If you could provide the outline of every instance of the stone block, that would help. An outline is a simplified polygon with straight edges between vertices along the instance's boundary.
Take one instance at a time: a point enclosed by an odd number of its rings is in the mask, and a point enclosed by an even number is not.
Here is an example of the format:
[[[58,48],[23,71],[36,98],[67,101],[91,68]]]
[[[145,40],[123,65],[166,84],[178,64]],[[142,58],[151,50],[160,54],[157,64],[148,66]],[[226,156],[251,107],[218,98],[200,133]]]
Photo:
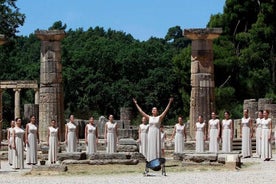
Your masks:
[[[229,169],[236,169],[241,167],[241,163],[240,156],[237,154],[226,154],[225,157],[225,167]]]
[[[133,159],[104,159],[102,160],[64,160],[62,163],[62,165],[77,164],[82,164],[99,165],[116,164],[133,165],[137,165],[139,162],[139,160]]]
[[[125,139],[120,139],[119,141],[119,145],[137,145],[137,142],[132,138],[123,138]]]
[[[204,154],[205,153],[200,154],[202,153],[197,154],[197,153],[195,154],[185,154],[184,159],[183,157],[183,161],[196,162],[196,163],[207,162],[213,162],[217,161],[217,154],[213,153],[208,154],[210,153]]]
[[[117,151],[120,152],[138,152],[138,146],[136,145],[118,145],[117,147]]]
[[[85,160],[86,158],[86,153],[82,152],[77,152],[69,153],[65,152],[63,153],[59,153],[57,157],[59,158],[56,158],[60,161],[67,160]]]
[[[31,172],[36,171],[40,171],[55,172],[63,172],[67,171],[67,166],[63,165],[33,165],[31,169]]]
[[[92,154],[88,156],[88,159],[91,160],[98,160],[113,159],[126,159],[126,155],[128,154],[122,153],[94,153],[96,154]]]

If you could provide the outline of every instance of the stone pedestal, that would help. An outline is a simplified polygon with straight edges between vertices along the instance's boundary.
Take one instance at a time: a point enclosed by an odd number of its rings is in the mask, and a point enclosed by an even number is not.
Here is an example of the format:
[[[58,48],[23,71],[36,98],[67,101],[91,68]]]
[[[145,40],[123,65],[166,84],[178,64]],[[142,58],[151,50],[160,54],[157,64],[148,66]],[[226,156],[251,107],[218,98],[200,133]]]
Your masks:
[[[47,129],[52,119],[56,120],[58,124],[60,132],[60,140],[64,140],[64,131],[65,127],[64,108],[63,94],[62,77],[61,51],[61,41],[65,36],[65,32],[61,30],[55,30],[47,31],[37,30],[35,33],[37,37],[41,40],[41,54],[40,77],[39,105],[39,127],[40,139],[44,142],[47,138]]]
[[[221,33],[222,33],[222,29],[218,28],[210,29],[192,29],[184,30],[184,36],[192,40],[191,70],[191,84],[192,90],[191,88],[190,111],[190,133],[191,137],[194,137],[195,129],[194,131],[194,126],[197,121],[198,115],[203,115],[203,117],[207,122],[209,118],[211,113],[211,112],[215,110],[215,103],[214,86],[215,88],[214,79],[213,51],[213,39],[218,38]]]

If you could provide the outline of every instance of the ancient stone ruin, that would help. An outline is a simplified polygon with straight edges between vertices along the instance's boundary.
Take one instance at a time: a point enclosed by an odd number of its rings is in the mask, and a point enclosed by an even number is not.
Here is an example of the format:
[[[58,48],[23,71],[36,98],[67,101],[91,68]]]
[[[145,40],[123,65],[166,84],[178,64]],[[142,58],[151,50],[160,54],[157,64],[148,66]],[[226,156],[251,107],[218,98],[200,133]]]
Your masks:
[[[215,110],[215,97],[214,90],[215,86],[214,79],[213,49],[213,39],[218,38],[222,32],[222,28],[207,28],[205,29],[188,29],[184,30],[184,36],[192,40],[191,68],[191,84],[192,90],[191,88],[190,107],[190,119],[189,117],[190,125],[190,136],[194,138],[194,125],[197,121],[198,115],[203,115],[204,119],[207,119],[211,113],[211,112]]]
[[[58,123],[61,132],[60,136],[60,140],[64,140],[64,131],[65,127],[64,125],[65,121],[64,114],[64,107],[62,79],[61,49],[61,41],[65,36],[65,32],[61,30],[52,30],[48,31],[42,30],[38,30],[34,32],[41,41],[41,45],[40,74],[40,82],[39,105],[39,132],[41,140],[46,141],[47,135],[47,130],[50,122],[54,118]]]

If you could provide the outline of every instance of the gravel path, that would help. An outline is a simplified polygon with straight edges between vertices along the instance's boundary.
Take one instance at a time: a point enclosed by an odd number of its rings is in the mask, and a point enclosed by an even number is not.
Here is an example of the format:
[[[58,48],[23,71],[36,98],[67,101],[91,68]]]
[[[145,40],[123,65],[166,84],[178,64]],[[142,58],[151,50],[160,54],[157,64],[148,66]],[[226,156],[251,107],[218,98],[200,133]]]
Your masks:
[[[276,163],[274,159],[268,162],[265,162],[258,158],[250,158],[241,161],[244,162],[256,162],[259,164],[253,164],[252,166],[244,168],[238,171],[189,171],[174,173],[168,173],[167,172],[168,176],[162,176],[160,172],[149,171],[153,176],[145,177],[141,174],[130,174],[98,176],[89,176],[85,175],[79,176],[38,176],[22,175],[30,170],[30,166],[26,166],[27,168],[17,171],[13,171],[5,160],[0,163],[2,167],[0,170],[0,183],[7,184],[11,183],[14,184],[26,184],[30,183],[49,184],[55,184],[62,183],[71,184],[76,183],[80,184],[89,183],[98,183],[96,184],[104,183],[121,184],[119,183],[128,184],[141,184],[139,183],[148,184],[167,184],[171,183],[200,184],[212,183],[227,184],[235,184],[239,183],[248,184],[256,183],[269,184],[276,183]],[[276,154],[274,154],[272,158],[276,158]]]

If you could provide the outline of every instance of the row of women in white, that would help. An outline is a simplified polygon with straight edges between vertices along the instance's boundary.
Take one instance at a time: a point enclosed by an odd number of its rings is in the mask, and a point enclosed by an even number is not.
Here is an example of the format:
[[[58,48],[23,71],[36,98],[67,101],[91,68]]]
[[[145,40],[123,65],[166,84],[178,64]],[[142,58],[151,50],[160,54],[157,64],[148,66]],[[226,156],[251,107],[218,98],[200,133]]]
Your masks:
[[[26,147],[26,163],[34,165],[37,164],[37,143],[39,143],[39,136],[35,116],[31,116],[30,121],[26,126],[25,131],[21,127],[21,119],[17,118],[14,124],[13,120],[8,131],[9,151],[8,156],[9,164],[15,169],[19,169],[24,168],[24,140]],[[209,139],[209,152],[218,152],[220,139],[222,140],[222,152],[232,152],[233,128],[233,122],[230,118],[229,112],[225,112],[225,118],[221,122],[216,118],[216,114],[212,113],[212,118],[206,125],[202,116],[199,116],[198,121],[195,125],[196,152],[204,152],[204,141]],[[139,134],[140,152],[146,157],[148,161],[161,157],[161,139],[159,127],[163,118],[167,112],[173,99],[170,99],[169,104],[160,116],[155,106],[152,110],[152,116],[146,115],[138,105],[136,99],[134,101],[139,111],[143,116],[143,122],[139,127]],[[259,111],[259,117],[256,121],[256,126],[255,130],[256,138],[256,154],[265,160],[270,160],[272,157],[271,143],[272,135],[272,125],[271,118],[268,118],[269,110]],[[248,110],[244,110],[244,116],[241,121],[242,153],[244,158],[252,157],[251,141],[253,134],[253,120],[248,115]],[[56,121],[52,120],[48,130],[48,135],[47,144],[49,145],[48,158],[48,163],[56,163],[59,141],[59,130]],[[104,136],[106,144],[106,149],[107,153],[111,153],[116,152],[116,146],[118,142],[118,137],[117,124],[113,120],[113,116],[109,114],[109,120],[105,125],[105,129]],[[74,120],[74,116],[70,115],[70,121],[66,124],[65,133],[65,142],[67,146],[67,152],[76,152],[78,141],[78,130]],[[90,117],[89,122],[86,126],[85,131],[85,142],[87,146],[87,153],[91,154],[97,151],[98,134],[97,127],[95,126],[93,117]],[[171,139],[175,139],[175,153],[183,153],[185,149],[183,144],[186,140],[186,126],[183,122],[182,117],[178,117],[178,122],[175,126]],[[206,126],[209,126],[207,131]],[[222,136],[219,135],[222,131]]]
[[[30,122],[26,126],[25,131],[21,125],[21,119],[17,117],[15,121],[11,121],[11,126],[8,130],[7,136],[8,144],[8,161],[12,168],[17,169],[24,169],[24,152],[26,149],[26,163],[29,165],[36,165],[38,161],[37,156],[37,147],[40,142],[39,138],[38,127],[36,124],[36,120],[34,114],[30,118]],[[56,120],[52,120],[48,128],[48,132],[47,145],[49,146],[48,155],[48,163],[53,164],[57,162],[57,158],[58,148],[60,141],[59,139],[60,135]],[[65,142],[67,146],[67,152],[77,152],[78,134],[77,135],[78,130],[76,125],[74,122],[74,116],[70,115],[70,120],[65,127]],[[96,152],[97,134],[97,129],[94,123],[93,117],[90,117],[89,122],[86,126],[85,131],[85,141],[87,145],[87,149],[88,153]]]
[[[270,117],[269,119],[269,111],[267,110],[258,112],[258,117],[255,121],[248,116],[248,110],[244,110],[242,119],[241,120],[241,128],[240,133],[242,140],[242,154],[243,158],[248,158],[252,156],[251,140],[255,131],[256,139],[256,155],[266,161],[269,161],[272,157],[271,141],[272,139],[272,122]],[[220,123],[220,120],[216,118],[216,114],[212,111],[211,118],[206,125],[203,118],[201,115],[198,118],[198,122],[195,123],[195,134],[196,146],[195,151],[199,153],[204,151],[204,145],[206,140],[209,140],[209,152],[213,152],[217,153],[219,150],[219,146],[220,140],[222,143],[222,150],[220,151],[227,153],[232,151],[232,143],[234,134],[233,121],[230,117],[229,111],[224,113],[224,118]],[[170,140],[174,140],[174,153],[182,153],[186,151],[184,147],[186,140],[186,124],[184,124],[181,115],[178,119],[178,122],[175,126]],[[143,116],[142,123],[139,127],[139,135],[140,151],[143,155],[147,156],[148,142],[148,131],[149,125]]]
[[[30,122],[26,125],[26,127],[24,131],[21,127],[21,119],[16,117],[15,121],[11,121],[11,126],[8,130],[7,136],[8,142],[8,160],[10,165],[15,169],[20,169],[24,168],[24,151],[25,149],[24,142],[26,146],[26,163],[30,165],[35,165],[37,162],[37,144],[39,141],[39,137],[37,127],[35,124],[36,118],[35,120],[35,116],[32,115],[30,118]],[[33,151],[36,150],[35,152]]]
[[[256,145],[256,155],[266,161],[268,161],[272,158],[272,154],[271,143],[273,138],[272,133],[272,121],[269,117],[269,110],[259,111],[258,114],[258,118],[255,120],[248,116],[248,111],[246,108],[243,112],[243,116],[241,119],[240,131],[240,135],[242,139],[242,154],[243,158],[248,158],[252,156],[252,145],[251,141],[255,131]],[[220,139],[222,143],[222,152],[232,152],[232,144],[234,132],[233,127],[233,121],[230,117],[229,111],[224,113],[224,118],[220,123],[219,119],[216,119],[216,114],[213,112],[211,116],[213,118],[208,122],[207,126],[200,115],[198,121],[195,126],[196,132],[196,152],[204,152],[204,141],[209,139],[209,152],[218,152]],[[222,133],[220,137],[220,132]],[[208,132],[207,130],[208,125]]]

